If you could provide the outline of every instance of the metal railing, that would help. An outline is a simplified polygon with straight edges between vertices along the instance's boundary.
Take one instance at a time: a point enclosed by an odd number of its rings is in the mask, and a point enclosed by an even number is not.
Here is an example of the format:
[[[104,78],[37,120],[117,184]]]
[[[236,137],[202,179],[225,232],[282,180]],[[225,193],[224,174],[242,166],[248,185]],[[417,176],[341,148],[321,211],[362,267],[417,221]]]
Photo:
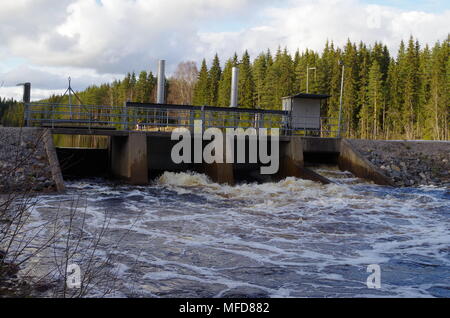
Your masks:
[[[57,128],[101,129],[135,131],[153,131],[157,132],[170,131],[179,127],[189,128],[192,132],[196,123],[202,123],[202,130],[212,127],[224,130],[228,128],[280,128],[280,134],[285,136],[296,135],[323,137],[337,137],[338,122],[337,118],[311,117],[293,118],[289,112],[283,111],[216,107],[206,106],[202,107],[182,105],[141,104],[129,103],[125,106],[75,105],[40,103],[27,103],[25,109],[25,121],[27,126],[35,126]],[[294,121],[297,127],[291,126]]]

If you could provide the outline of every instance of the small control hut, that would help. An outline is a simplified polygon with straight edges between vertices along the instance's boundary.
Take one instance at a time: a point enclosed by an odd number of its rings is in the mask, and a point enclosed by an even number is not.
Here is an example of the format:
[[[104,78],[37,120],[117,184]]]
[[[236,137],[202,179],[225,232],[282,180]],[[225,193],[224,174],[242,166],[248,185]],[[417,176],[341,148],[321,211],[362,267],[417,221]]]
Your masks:
[[[318,94],[311,94],[301,93],[299,94],[282,98],[282,106],[284,111],[288,111],[290,114],[290,119],[289,128],[293,130],[300,130],[304,131],[308,134],[321,131],[321,109],[322,103],[330,97],[330,95]]]

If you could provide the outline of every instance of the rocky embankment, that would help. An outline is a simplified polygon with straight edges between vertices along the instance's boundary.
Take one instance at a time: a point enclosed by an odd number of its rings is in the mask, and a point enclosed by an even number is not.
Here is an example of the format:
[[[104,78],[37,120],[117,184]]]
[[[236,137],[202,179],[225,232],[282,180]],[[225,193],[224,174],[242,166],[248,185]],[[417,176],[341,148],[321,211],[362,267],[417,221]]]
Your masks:
[[[373,165],[377,167],[398,186],[407,186],[430,185],[450,187],[450,142],[426,141],[399,141],[349,140],[353,146],[357,148]]]
[[[45,130],[30,128],[12,128],[0,127],[0,193],[6,193],[18,191],[24,191],[43,192],[55,190],[55,185],[44,142],[44,134]]]

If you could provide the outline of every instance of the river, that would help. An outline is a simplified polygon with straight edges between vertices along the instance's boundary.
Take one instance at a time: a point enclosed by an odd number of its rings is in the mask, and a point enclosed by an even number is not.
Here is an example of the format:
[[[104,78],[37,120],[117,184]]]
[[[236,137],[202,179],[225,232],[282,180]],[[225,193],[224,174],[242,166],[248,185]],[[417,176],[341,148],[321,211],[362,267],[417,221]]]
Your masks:
[[[83,230],[87,237],[93,237],[104,227],[102,241],[94,252],[99,258],[110,256],[110,266],[115,272],[115,288],[109,296],[124,297],[403,297],[450,297],[450,189],[430,187],[394,188],[374,185],[355,178],[347,173],[326,169],[321,171],[337,183],[328,185],[292,178],[288,178],[277,183],[226,185],[214,184],[203,175],[192,173],[166,173],[149,186],[131,186],[109,183],[103,180],[80,180],[67,183],[67,193],[59,195],[41,195],[33,211],[33,222],[47,222],[59,214],[63,217],[75,202],[76,218],[87,217]],[[366,284],[369,264],[378,264],[381,270],[381,288],[369,289]],[[100,291],[94,289],[86,296],[99,296]],[[83,239],[80,245],[87,244],[88,239]],[[105,214],[108,221],[105,227]]]

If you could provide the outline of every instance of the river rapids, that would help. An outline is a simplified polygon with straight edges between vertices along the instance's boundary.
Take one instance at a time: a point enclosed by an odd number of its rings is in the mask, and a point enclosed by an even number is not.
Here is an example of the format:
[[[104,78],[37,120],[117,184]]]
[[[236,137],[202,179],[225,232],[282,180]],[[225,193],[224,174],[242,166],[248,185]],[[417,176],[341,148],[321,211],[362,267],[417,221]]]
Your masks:
[[[107,295],[117,297],[450,297],[450,189],[430,187],[396,188],[379,186],[356,179],[351,174],[331,169],[321,169],[321,173],[334,180],[333,184],[323,185],[310,181],[288,178],[276,183],[244,183],[233,186],[221,185],[211,182],[205,175],[193,173],[165,173],[149,186],[132,186],[116,184],[101,180],[68,181],[66,194],[39,196],[32,212],[32,224],[49,224],[57,215],[66,227],[68,211],[75,211],[72,224],[85,234],[77,243],[80,247],[73,260],[80,265],[82,275],[88,258],[79,256],[93,247],[89,239],[101,233],[101,241],[94,247],[95,258],[108,258],[108,269],[114,273],[114,286]],[[380,288],[367,288],[367,279],[371,273],[366,270],[369,264],[380,265]],[[34,271],[43,266],[56,253],[48,248],[33,265]],[[52,245],[53,250],[62,250],[67,235],[59,232],[59,242]],[[85,296],[102,296],[101,284]],[[35,236],[43,240],[50,230],[46,229]]]

